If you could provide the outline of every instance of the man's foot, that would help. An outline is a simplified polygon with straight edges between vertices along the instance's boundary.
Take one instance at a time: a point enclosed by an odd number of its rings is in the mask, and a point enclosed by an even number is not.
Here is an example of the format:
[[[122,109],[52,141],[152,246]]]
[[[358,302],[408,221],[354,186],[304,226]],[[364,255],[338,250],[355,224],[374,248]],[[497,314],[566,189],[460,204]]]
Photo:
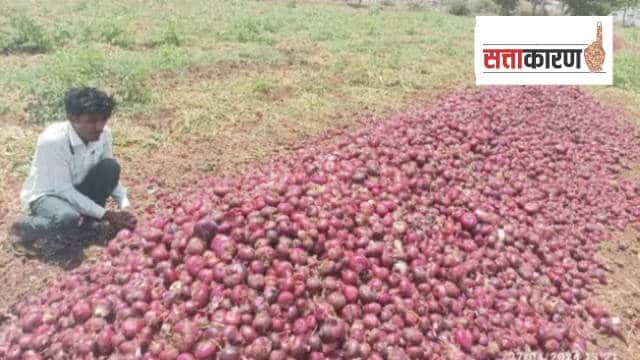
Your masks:
[[[12,253],[17,256],[32,257],[49,257],[54,255],[65,248],[67,246],[60,236],[55,235],[34,237],[31,233],[31,236],[21,229],[18,223],[17,223],[12,226],[8,236],[8,246]]]
[[[13,255],[17,256],[18,257],[27,257],[31,258],[36,257],[38,256],[38,252],[33,249],[32,247],[27,244],[24,244],[20,242],[14,242],[10,244],[9,243],[8,247]]]
[[[34,241],[25,237],[18,224],[13,224],[9,232],[7,237],[7,241],[6,245],[13,254],[17,256],[25,256],[32,257],[37,256],[37,252],[34,248]]]

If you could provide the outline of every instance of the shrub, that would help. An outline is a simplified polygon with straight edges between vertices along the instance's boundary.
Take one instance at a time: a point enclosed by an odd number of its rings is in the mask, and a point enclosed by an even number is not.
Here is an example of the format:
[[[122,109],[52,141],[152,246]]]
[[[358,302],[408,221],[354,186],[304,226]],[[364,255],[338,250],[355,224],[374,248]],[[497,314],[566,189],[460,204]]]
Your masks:
[[[178,47],[184,44],[184,40],[180,33],[178,29],[178,22],[174,20],[167,23],[165,30],[162,34],[159,43],[165,45],[175,46]]]
[[[32,122],[41,124],[53,121],[58,121],[64,118],[63,94],[69,88],[75,86],[93,86],[107,89],[116,95],[121,108],[132,110],[148,103],[151,99],[151,93],[145,82],[145,68],[129,66],[120,66],[109,64],[101,50],[95,47],[87,47],[80,49],[63,50],[55,53],[45,62],[37,75],[37,80],[29,82],[25,89],[27,101],[25,110]]]
[[[491,0],[475,0],[470,3],[471,12],[474,14],[496,14],[499,12],[499,8],[495,2]]]
[[[118,74],[116,81],[115,95],[119,102],[122,109],[129,110],[133,110],[142,105],[148,104],[151,100],[151,92],[146,84],[145,73],[140,71],[133,70],[123,74]]]
[[[415,10],[419,10],[424,8],[425,6],[422,0],[408,0],[406,4],[406,6],[410,9]],[[389,1],[392,3],[393,3],[393,1]],[[385,5],[387,5],[383,3],[385,2],[382,3]]]
[[[458,16],[467,16],[471,14],[471,12],[469,8],[467,0],[456,0],[451,3],[448,10],[449,13]]]
[[[65,89],[58,84],[54,84],[46,81],[39,80],[30,84],[27,90],[28,94],[27,104],[25,110],[31,122],[38,124],[42,124],[55,121],[59,121],[64,119],[64,105],[62,100]]]
[[[260,77],[262,78],[257,78],[254,83],[253,88],[254,92],[261,94],[265,94],[269,93],[272,89],[273,85],[270,80]]]
[[[601,16],[609,14],[615,7],[617,0],[565,0],[564,2],[567,7],[566,13],[569,15],[578,16],[590,16],[597,15]]]
[[[273,44],[273,39],[272,35],[276,30],[275,25],[268,19],[244,18],[240,18],[233,22],[229,29],[224,30],[219,35],[222,40],[226,40],[235,41],[243,43],[250,42],[269,44]]]
[[[500,15],[512,15],[515,11],[518,5],[519,1],[520,0],[494,0],[496,3],[500,8]]]
[[[131,40],[128,35],[127,26],[128,24],[123,21],[114,20],[116,21],[110,21],[97,25],[97,39],[98,41],[106,43],[123,47],[129,47],[131,43]]]
[[[51,50],[52,42],[50,37],[41,25],[31,18],[23,15],[11,18],[10,24],[11,30],[0,38],[0,52],[5,53],[17,52],[36,53],[43,53]]]
[[[640,60],[637,55],[633,54],[630,52],[621,52],[616,54],[614,61],[615,61],[614,65],[616,70],[614,73],[614,86],[633,91],[638,94],[640,94]]]

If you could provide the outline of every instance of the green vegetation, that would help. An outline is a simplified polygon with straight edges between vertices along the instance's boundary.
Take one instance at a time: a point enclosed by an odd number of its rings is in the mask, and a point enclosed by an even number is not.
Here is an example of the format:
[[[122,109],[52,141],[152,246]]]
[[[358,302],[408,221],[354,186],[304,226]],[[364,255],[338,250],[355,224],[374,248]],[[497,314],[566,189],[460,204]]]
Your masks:
[[[4,95],[0,101],[0,119],[9,119],[22,125],[35,124],[37,130],[45,124],[62,118],[62,93],[71,86],[95,85],[115,94],[119,102],[119,110],[114,128],[123,147],[138,150],[155,148],[164,142],[178,142],[197,136],[245,150],[248,143],[257,149],[320,132],[328,128],[351,124],[353,117],[341,115],[361,111],[382,114],[398,111],[453,89],[473,85],[473,17],[414,7],[382,6],[355,8],[346,6],[289,1],[269,2],[189,0],[184,2],[113,0],[102,2],[79,0],[61,2],[47,1],[37,8],[17,0],[0,3],[0,90]],[[640,94],[638,57],[639,29],[615,28],[628,45],[615,53],[615,95],[632,94],[634,100]],[[0,163],[5,168],[15,168],[14,163],[28,164],[30,138],[2,137],[2,141],[11,147],[11,164]],[[458,1],[464,6],[462,12],[491,14],[499,9],[491,0]],[[232,161],[243,161],[252,155],[239,154]],[[242,134],[242,141],[233,141],[235,134]]]
[[[615,32],[622,40],[624,44],[622,48],[615,51],[614,56],[614,85],[619,88],[633,92],[640,95],[640,28],[630,28],[616,27]]]
[[[239,76],[253,78],[254,88],[224,88],[227,92],[249,91],[241,96],[242,101],[263,101],[265,93],[278,87],[278,76],[263,76],[285,65],[306,78],[292,80],[302,91],[293,92],[302,98],[319,97],[331,102],[340,93],[354,94],[353,103],[334,104],[354,109],[364,100],[356,98],[359,91],[364,97],[378,90],[398,100],[413,93],[436,88],[444,84],[451,87],[471,81],[470,63],[473,20],[452,18],[440,12],[399,10],[383,8],[359,9],[338,6],[301,4],[291,1],[274,4],[238,1],[189,1],[176,4],[161,1],[141,2],[122,1],[104,2],[77,1],[60,3],[50,2],[38,9],[23,6],[19,1],[4,3],[1,14],[23,14],[16,18],[0,15],[0,45],[8,57],[0,58],[0,86],[18,94],[21,102],[12,108],[25,108],[29,120],[36,123],[45,123],[61,117],[60,96],[67,87],[84,84],[104,87],[117,95],[123,111],[152,111],[160,102],[157,93],[164,85],[162,81],[151,88],[148,79],[168,70],[179,80],[181,73],[219,64],[251,64],[256,73],[240,72]],[[33,52],[44,53],[27,66],[17,59]],[[312,76],[303,75],[303,70],[311,70]]]
[[[52,39],[44,30],[42,26],[33,19],[23,15],[15,15],[10,18],[9,23],[9,29],[0,32],[0,52],[5,54],[15,52],[38,53],[47,52],[52,46]]]

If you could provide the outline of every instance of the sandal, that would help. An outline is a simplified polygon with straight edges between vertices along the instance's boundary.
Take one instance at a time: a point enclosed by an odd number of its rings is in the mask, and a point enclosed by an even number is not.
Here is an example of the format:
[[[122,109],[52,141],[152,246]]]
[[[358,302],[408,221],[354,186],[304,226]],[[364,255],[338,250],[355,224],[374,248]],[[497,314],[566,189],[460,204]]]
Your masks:
[[[8,232],[7,239],[4,245],[8,250],[16,256],[21,257],[35,257],[38,255],[36,249],[33,249],[34,239],[30,238],[24,236],[24,233],[18,225],[18,223],[14,223]]]
[[[66,248],[67,244],[58,236],[53,239],[45,238],[43,237],[28,241],[15,234],[10,234],[7,242],[8,248],[15,256],[32,258],[41,257],[49,257],[54,255]]]
[[[14,240],[10,239],[6,245],[13,255],[20,257],[27,257],[32,258],[38,256],[38,252],[30,246],[32,245],[20,240]]]

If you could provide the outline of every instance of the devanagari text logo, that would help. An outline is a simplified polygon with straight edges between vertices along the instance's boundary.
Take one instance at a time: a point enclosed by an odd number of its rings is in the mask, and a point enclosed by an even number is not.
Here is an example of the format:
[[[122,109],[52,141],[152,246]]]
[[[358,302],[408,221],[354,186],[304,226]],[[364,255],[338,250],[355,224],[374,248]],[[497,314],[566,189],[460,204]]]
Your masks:
[[[613,22],[611,17],[476,17],[476,50],[475,54],[476,82],[481,85],[518,84],[547,84],[554,85],[569,84],[608,85],[612,84],[613,64],[612,55]]]

